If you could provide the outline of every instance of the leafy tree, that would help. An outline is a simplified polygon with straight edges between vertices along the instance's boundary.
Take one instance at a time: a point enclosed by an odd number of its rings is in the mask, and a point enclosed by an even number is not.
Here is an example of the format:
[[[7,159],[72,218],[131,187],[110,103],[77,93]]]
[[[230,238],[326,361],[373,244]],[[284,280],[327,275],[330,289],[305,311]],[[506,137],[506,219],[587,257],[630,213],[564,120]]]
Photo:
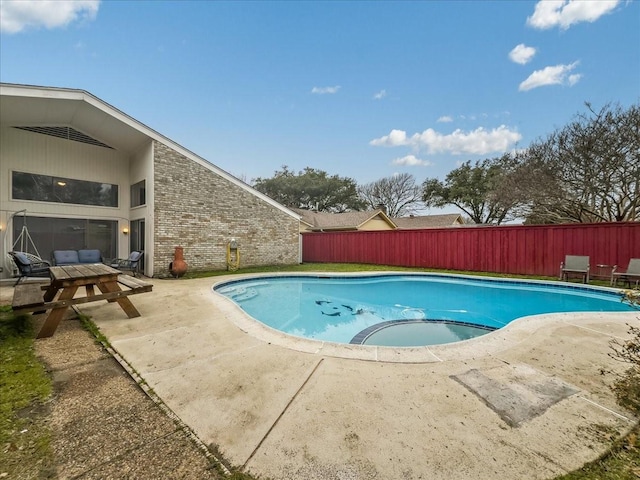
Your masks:
[[[417,211],[423,206],[422,201],[422,190],[420,186],[415,184],[415,179],[412,174],[403,173],[396,175],[386,177],[359,187],[358,192],[360,196],[369,207],[375,209],[383,205],[386,209],[388,215],[393,218],[397,217],[406,216]]]
[[[627,111],[618,106],[607,105],[597,112],[587,103],[588,112],[577,116],[572,122],[541,140],[534,142],[522,155],[520,164],[514,173],[519,196],[527,200],[523,214],[528,223],[604,222],[617,221],[640,221],[640,104],[632,105]]]
[[[308,167],[296,174],[285,165],[281,170],[275,172],[273,178],[254,178],[254,188],[287,207],[309,209],[334,213],[339,213],[352,210],[360,210],[364,207],[364,203],[358,196],[356,183],[353,179],[336,175],[330,176],[324,171]]]
[[[435,178],[425,180],[423,184],[423,200],[428,207],[443,207],[447,205],[454,205],[462,210],[474,222],[480,224],[500,224],[514,218],[517,207],[520,201],[515,190],[503,188],[511,179],[510,173],[515,165],[515,157],[506,154],[502,157],[478,161],[472,166],[470,160],[450,172],[443,182]]]

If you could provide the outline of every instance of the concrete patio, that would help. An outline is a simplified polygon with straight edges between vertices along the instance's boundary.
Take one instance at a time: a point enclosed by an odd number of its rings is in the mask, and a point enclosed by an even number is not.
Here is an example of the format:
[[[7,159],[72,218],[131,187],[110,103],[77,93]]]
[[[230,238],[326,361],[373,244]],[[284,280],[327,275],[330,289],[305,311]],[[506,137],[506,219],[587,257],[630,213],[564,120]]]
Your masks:
[[[190,280],[152,280],[154,292],[135,296],[134,302],[143,317],[128,319],[115,305],[99,302],[82,305],[80,310],[91,317],[121,357],[143,378],[164,403],[208,445],[215,444],[227,460],[254,474],[274,479],[441,479],[462,478],[485,479],[546,479],[571,470],[600,455],[610,443],[611,434],[623,435],[637,420],[617,405],[610,389],[611,375],[602,375],[601,370],[622,371],[626,366],[609,357],[611,339],[626,340],[628,324],[638,322],[639,313],[558,314],[526,318],[483,337],[451,345],[406,349],[342,346],[292,339],[247,319],[240,309],[211,290],[218,278]]]

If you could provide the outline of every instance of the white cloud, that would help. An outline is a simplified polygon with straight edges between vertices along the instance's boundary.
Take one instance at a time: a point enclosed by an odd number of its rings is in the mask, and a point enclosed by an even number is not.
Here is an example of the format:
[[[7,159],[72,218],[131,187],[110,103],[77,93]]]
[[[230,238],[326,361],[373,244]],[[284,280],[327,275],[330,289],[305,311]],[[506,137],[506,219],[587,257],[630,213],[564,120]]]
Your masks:
[[[311,91],[311,93],[316,94],[334,94],[338,92],[338,90],[342,87],[338,86],[333,86],[329,87],[313,87]]]
[[[519,44],[510,51],[509,57],[513,62],[524,65],[530,61],[536,53],[536,49],[534,47],[530,47],[523,44]]]
[[[43,27],[50,29],[64,27],[75,21],[94,20],[97,16],[100,0],[1,0],[0,5],[0,31],[4,33],[18,33],[28,28],[36,28]]]
[[[569,86],[573,86],[574,85],[579,81],[582,76],[581,74],[573,74],[568,77],[567,82]]]
[[[393,129],[389,135],[373,140],[369,143],[374,146],[392,146],[407,145],[407,139],[405,131]]]
[[[386,97],[387,94],[385,89],[384,89],[374,94],[373,98],[377,100],[379,100],[385,97]]]
[[[594,22],[602,16],[613,11],[621,0],[541,0],[536,5],[533,15],[527,18],[527,24],[533,28],[542,29],[548,29],[558,26],[565,30],[572,25],[582,22]]]
[[[416,133],[409,138],[403,130],[392,130],[390,134],[371,141],[369,145],[390,147],[401,146],[409,146],[417,149],[426,148],[429,154],[446,153],[457,155],[462,154],[472,154],[483,155],[495,152],[504,152],[521,140],[522,135],[516,131],[511,130],[503,125],[488,131],[481,127],[469,132],[464,132],[458,129],[448,135],[437,132],[430,128],[420,133]]]
[[[440,123],[448,123],[453,122],[453,118],[450,116],[446,115],[438,118],[437,122]]]
[[[573,74],[569,75],[572,70],[578,65],[577,61],[571,64],[565,65],[548,66],[541,70],[536,70],[525,80],[519,85],[519,91],[527,91],[538,87],[550,85],[566,85],[573,86],[581,78],[581,74]]]
[[[413,166],[431,166],[434,164],[429,161],[419,159],[413,155],[408,155],[403,157],[394,159],[391,163],[392,165]]]

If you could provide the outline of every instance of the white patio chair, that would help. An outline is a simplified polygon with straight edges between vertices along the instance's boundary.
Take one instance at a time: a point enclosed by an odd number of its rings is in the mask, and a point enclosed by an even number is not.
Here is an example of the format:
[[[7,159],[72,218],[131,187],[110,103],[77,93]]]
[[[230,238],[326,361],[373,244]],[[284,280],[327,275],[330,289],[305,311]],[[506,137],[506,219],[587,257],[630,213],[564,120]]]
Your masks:
[[[618,279],[622,279],[626,281],[630,289],[631,286],[631,281],[635,279],[635,284],[637,288],[640,281],[640,258],[631,258],[627,268],[625,272],[621,272],[617,271],[617,265],[613,267],[611,275],[611,285],[616,286]]]
[[[569,276],[581,276],[583,279],[583,283],[589,283],[589,256],[585,256],[565,255],[565,261],[560,264],[560,279],[568,282]]]

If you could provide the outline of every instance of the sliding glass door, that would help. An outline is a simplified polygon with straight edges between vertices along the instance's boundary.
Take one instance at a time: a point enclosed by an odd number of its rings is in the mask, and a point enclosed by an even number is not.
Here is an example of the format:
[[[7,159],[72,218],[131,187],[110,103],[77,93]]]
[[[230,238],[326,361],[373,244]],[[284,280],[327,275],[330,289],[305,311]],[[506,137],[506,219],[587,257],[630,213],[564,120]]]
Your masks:
[[[51,260],[53,250],[99,249],[104,258],[112,258],[117,256],[117,221],[86,219],[74,219],[30,216],[24,217],[16,216],[13,220],[13,239],[12,250],[18,250],[23,249],[30,253],[38,254],[42,259]]]
[[[138,220],[134,220],[130,222],[130,251],[145,251],[145,219],[140,219]],[[144,257],[143,255],[141,265],[141,269],[145,268],[144,267]]]

